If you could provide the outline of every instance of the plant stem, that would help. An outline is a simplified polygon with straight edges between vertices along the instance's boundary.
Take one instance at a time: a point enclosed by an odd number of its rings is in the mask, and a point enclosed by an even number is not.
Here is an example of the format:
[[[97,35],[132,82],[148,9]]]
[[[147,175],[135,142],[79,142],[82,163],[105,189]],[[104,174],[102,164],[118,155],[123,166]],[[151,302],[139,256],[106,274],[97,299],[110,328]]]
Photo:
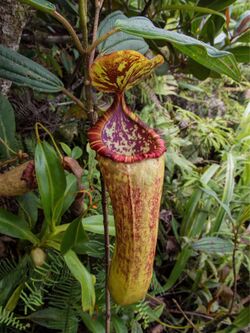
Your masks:
[[[68,90],[65,87],[64,89],[63,87],[62,92],[75,102],[81,109],[85,110],[85,107],[83,103]]]
[[[200,331],[194,324],[187,316],[184,311],[183,311],[181,307],[175,299],[173,299],[173,300],[176,305],[178,309],[182,314],[188,322],[193,328],[197,333],[200,333]]]
[[[109,232],[108,228],[109,226],[108,218],[107,201],[106,188],[104,180],[102,174],[101,177],[102,197],[103,221],[104,225],[105,250],[105,271],[106,275],[105,288],[106,310],[106,316],[105,329],[106,333],[110,333],[110,324],[111,314],[110,307],[111,309],[110,302],[110,295],[108,287],[108,275],[109,271],[110,253]]]
[[[228,310],[229,315],[232,314],[233,308],[237,293],[237,278],[236,261],[236,257],[238,241],[238,236],[239,228],[237,227],[238,228],[233,227],[234,239],[234,246],[232,255],[232,259],[233,277],[234,278],[233,285],[233,293],[230,306],[229,311]]]
[[[118,32],[119,32],[119,28],[113,28],[113,29],[109,31],[93,42],[92,45],[89,46],[87,50],[87,53],[91,53],[97,46],[98,45],[112,35]]]
[[[104,0],[95,0],[95,15],[94,22],[93,31],[92,46],[95,43],[97,34],[99,19],[101,10]],[[92,62],[93,63],[95,52],[95,48],[93,48],[90,54],[89,62],[91,66]]]
[[[89,118],[92,126],[96,121],[97,119],[97,116],[93,108],[93,103],[92,96],[90,79],[89,70],[90,65],[89,58],[89,53],[85,52],[84,57],[84,86],[86,103],[86,107]],[[82,30],[82,34],[84,50],[88,50],[88,38],[87,17],[87,0],[79,0],[79,13],[81,26]]]
[[[72,38],[77,48],[81,55],[84,55],[85,53],[84,48],[83,48],[79,38],[77,34],[72,26],[68,20],[63,16],[56,11],[53,11],[51,15],[59,21],[66,29]]]

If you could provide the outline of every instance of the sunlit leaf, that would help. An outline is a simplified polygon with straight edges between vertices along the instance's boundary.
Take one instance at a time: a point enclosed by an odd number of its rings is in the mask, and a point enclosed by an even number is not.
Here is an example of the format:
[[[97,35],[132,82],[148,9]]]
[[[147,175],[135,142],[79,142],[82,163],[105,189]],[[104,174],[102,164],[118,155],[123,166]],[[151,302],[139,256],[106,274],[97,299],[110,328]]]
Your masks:
[[[85,311],[89,311],[91,315],[94,311],[95,301],[94,278],[87,270],[79,259],[77,255],[71,250],[69,250],[65,255],[64,253],[64,258],[67,265],[72,274],[75,278],[80,283],[81,287],[82,295],[81,300],[82,298],[82,310]]]
[[[221,51],[215,48],[210,45],[186,35],[172,31],[169,31],[155,27],[151,21],[144,17],[133,17],[126,20],[116,20],[116,27],[123,31],[131,34],[149,39],[155,39],[164,40],[173,44],[173,46],[183,53],[195,60],[195,61],[216,72],[227,75],[238,81],[240,80],[240,72],[235,59],[231,53],[225,51]]]

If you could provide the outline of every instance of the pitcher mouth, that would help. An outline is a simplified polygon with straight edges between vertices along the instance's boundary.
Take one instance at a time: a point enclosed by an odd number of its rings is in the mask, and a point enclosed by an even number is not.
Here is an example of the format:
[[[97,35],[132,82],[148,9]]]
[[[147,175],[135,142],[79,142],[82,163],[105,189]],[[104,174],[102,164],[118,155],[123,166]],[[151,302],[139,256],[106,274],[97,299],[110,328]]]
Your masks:
[[[116,94],[113,104],[89,131],[88,136],[91,148],[97,151],[99,155],[109,158],[117,162],[132,163],[147,159],[160,157],[166,150],[164,141],[160,137],[155,131],[147,126],[138,116],[131,112],[125,102],[123,93],[119,94]]]

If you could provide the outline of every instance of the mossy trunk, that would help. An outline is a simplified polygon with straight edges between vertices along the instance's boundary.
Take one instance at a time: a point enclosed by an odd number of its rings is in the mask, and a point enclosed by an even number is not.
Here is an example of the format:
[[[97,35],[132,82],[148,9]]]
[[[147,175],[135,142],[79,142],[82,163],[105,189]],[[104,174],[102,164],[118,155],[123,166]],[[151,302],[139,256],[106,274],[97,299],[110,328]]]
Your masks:
[[[0,43],[14,50],[18,50],[21,38],[22,32],[26,22],[27,18],[27,6],[24,7],[18,0],[1,0],[0,3]],[[7,96],[7,94],[11,85],[10,81],[0,79],[0,92]]]

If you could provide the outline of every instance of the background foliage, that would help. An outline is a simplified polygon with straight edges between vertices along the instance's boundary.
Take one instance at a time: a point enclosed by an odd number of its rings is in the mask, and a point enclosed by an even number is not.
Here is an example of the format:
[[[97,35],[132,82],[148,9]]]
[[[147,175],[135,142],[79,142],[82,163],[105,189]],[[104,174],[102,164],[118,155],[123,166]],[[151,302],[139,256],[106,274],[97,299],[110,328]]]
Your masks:
[[[104,3],[98,37],[117,26],[122,30],[97,46],[99,53],[108,53],[118,49],[134,49],[149,56],[159,53],[164,56],[165,62],[153,75],[127,93],[126,97],[129,103],[145,122],[160,132],[167,145],[165,178],[154,273],[149,293],[145,300],[132,306],[121,307],[111,303],[111,332],[216,332],[220,333],[247,332],[249,325],[249,284],[250,154],[249,64],[249,5],[244,1],[170,1],[118,1],[112,1],[111,15],[108,1]],[[40,1],[27,1],[43,10],[34,13],[23,34],[20,51],[23,56],[0,47],[0,76],[12,80],[15,84],[8,99],[0,96],[0,152],[5,172],[7,159],[16,161],[16,153],[20,148],[35,159],[38,189],[14,200],[1,199],[0,222],[1,241],[0,280],[0,326],[2,332],[61,332],[65,333],[86,332],[100,333],[105,331],[105,303],[104,244],[99,172],[94,153],[87,144],[86,131],[90,124],[86,113],[62,92],[66,89],[85,102],[82,73],[84,65],[79,51],[73,44],[62,25],[48,15],[56,8],[80,31],[77,1],[53,1],[55,7]],[[64,170],[61,161],[62,154],[78,161],[84,171],[79,178],[85,193],[83,214],[77,213],[74,205],[79,179],[76,175]],[[107,96],[94,92],[95,108],[100,116],[107,108],[112,100]],[[111,206],[109,205],[109,231],[111,238],[111,253],[115,240],[115,232]],[[94,3],[90,1],[88,9],[89,32],[93,26]],[[38,121],[52,133],[57,145],[42,127],[37,126],[37,138],[33,128]],[[175,32],[187,35],[190,39]],[[141,15],[146,18],[134,18]]]

